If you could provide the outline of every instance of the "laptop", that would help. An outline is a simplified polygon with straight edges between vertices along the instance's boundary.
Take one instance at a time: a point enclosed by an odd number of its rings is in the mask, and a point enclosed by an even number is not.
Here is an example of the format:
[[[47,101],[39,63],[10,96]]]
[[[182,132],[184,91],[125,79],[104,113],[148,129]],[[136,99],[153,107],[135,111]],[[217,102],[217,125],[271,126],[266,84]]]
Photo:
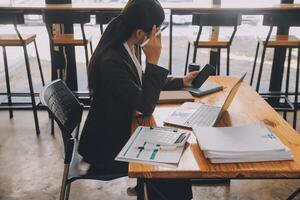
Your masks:
[[[199,126],[214,126],[226,111],[232,102],[235,96],[238,91],[241,84],[246,75],[246,72],[237,82],[230,91],[225,101],[221,107],[205,105],[205,104],[191,102],[187,102],[182,105],[176,110],[171,114],[171,116],[164,121],[165,124],[178,126],[180,127],[191,128],[196,125]]]

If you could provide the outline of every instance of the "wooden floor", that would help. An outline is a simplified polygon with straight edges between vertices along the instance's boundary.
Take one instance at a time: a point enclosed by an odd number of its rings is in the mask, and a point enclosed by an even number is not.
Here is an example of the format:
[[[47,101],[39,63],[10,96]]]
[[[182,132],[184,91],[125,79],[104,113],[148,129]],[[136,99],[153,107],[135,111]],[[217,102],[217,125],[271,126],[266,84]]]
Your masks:
[[[56,126],[56,136],[50,136],[50,123],[46,111],[39,111],[39,115],[41,130],[41,134],[39,138],[35,134],[32,111],[14,111],[14,119],[9,119],[7,111],[0,111],[0,200],[53,200],[58,198],[63,167],[62,144],[60,133]],[[296,180],[236,180],[231,182],[230,185],[205,185],[193,187],[194,199],[205,200],[267,200],[272,199],[279,200],[284,199],[300,185],[300,181]],[[135,179],[123,178],[108,182],[94,181],[83,181],[75,182],[72,186],[70,199],[75,200],[87,199],[132,200],[137,199],[134,197],[127,197],[126,192],[127,186],[135,186]],[[86,117],[86,111],[84,117]]]

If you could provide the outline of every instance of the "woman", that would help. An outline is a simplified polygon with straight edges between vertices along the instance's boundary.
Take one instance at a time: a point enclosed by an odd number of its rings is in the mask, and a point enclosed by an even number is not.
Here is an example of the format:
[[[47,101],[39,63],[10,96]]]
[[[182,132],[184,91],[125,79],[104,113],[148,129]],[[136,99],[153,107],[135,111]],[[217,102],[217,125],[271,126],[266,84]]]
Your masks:
[[[92,100],[90,110],[85,123],[81,136],[79,146],[79,153],[83,156],[84,160],[92,165],[96,169],[119,173],[128,172],[128,163],[114,161],[114,159],[130,137],[132,120],[137,111],[145,115],[151,115],[154,109],[162,89],[179,89],[185,86],[190,86],[193,79],[198,73],[192,73],[183,78],[167,78],[168,70],[157,65],[160,56],[161,48],[161,37],[155,35],[164,19],[164,12],[160,4],[157,0],[130,0],[127,4],[120,15],[111,21],[107,27],[91,59],[89,67],[89,86],[92,92]],[[169,193],[167,188],[179,188],[184,189],[175,197],[183,197],[179,199],[192,199],[191,188],[188,181],[165,181],[161,180],[156,182],[154,179],[153,184]],[[143,73],[141,65],[135,55],[135,51],[134,46],[142,44],[148,38],[150,39],[149,43],[142,49],[146,57],[147,64]],[[159,199],[153,196],[153,199]]]

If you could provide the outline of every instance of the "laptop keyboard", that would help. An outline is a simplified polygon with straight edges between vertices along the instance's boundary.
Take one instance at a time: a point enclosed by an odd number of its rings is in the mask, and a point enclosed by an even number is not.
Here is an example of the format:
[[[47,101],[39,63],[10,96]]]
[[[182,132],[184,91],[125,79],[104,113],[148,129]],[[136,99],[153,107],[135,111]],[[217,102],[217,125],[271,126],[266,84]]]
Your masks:
[[[221,108],[220,107],[216,107],[204,105],[201,105],[189,118],[184,124],[186,126],[191,127],[195,125],[202,126],[210,126],[214,124],[211,124],[215,121],[219,113]]]

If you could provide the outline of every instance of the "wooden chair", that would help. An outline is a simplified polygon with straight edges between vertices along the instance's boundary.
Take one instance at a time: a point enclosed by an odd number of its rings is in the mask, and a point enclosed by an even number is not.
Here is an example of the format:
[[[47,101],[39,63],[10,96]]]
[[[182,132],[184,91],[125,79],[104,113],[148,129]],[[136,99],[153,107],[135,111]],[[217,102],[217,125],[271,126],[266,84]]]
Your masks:
[[[117,17],[120,13],[119,11],[112,12],[108,12],[100,11],[102,12],[97,12],[95,13],[96,19],[96,24],[99,24],[100,25],[100,29],[101,35],[102,35],[104,31],[104,27],[103,26],[109,23],[113,18]]]
[[[267,92],[259,93],[265,98],[275,98],[284,99],[286,105],[279,105],[273,106],[275,110],[284,112],[283,116],[285,120],[288,112],[294,112],[293,121],[293,127],[296,128],[297,116],[297,111],[299,83],[299,69],[300,39],[295,36],[291,35],[272,35],[273,27],[284,26],[292,27],[295,26],[300,26],[300,14],[265,14],[263,20],[263,25],[270,26],[270,28],[266,38],[259,38],[258,41],[255,56],[251,77],[250,84],[252,86],[255,73],[257,59],[260,45],[262,45],[263,49],[261,59],[258,75],[256,87],[256,91],[259,92],[260,85],[263,69],[265,56],[267,48],[275,48],[280,47],[288,49],[288,64],[286,74],[286,85],[285,92]],[[295,88],[295,92],[289,92],[290,69],[292,49],[298,49],[298,54],[296,76]],[[290,94],[294,96],[294,104],[289,99]]]
[[[2,103],[1,107],[9,110],[9,114],[10,118],[13,118],[13,108],[21,108],[26,107],[26,103],[12,103],[12,96],[21,97],[28,96],[28,93],[11,93],[9,74],[7,56],[6,47],[22,47],[24,52],[25,64],[30,93],[29,94],[31,98],[31,105],[33,112],[36,131],[37,135],[40,133],[37,111],[37,103],[35,99],[35,95],[32,80],[30,65],[27,49],[27,46],[32,43],[34,44],[39,70],[40,75],[42,83],[42,85],[45,85],[41,64],[35,38],[36,38],[36,34],[20,34],[17,25],[24,24],[24,12],[10,12],[0,11],[0,24],[7,25],[13,25],[16,34],[0,34],[0,46],[2,46],[3,51],[4,67],[6,83],[6,87],[7,91],[6,93],[1,93],[1,95],[7,95],[7,99],[8,101],[7,105]]]
[[[189,39],[188,44],[186,60],[184,75],[187,73],[187,69],[189,62],[189,58],[190,46],[193,45],[194,47],[193,58],[193,62],[196,62],[197,48],[216,48],[218,51],[218,65],[216,66],[217,74],[220,75],[220,59],[221,49],[227,49],[227,67],[226,74],[229,75],[230,46],[234,38],[235,34],[237,30],[237,26],[241,24],[241,17],[239,14],[235,14],[205,13],[194,13],[192,19],[192,25],[199,26],[199,30],[196,37],[196,41],[194,38]],[[232,35],[228,38],[219,38],[219,34],[212,33],[208,39],[204,40],[199,40],[202,33],[203,26],[230,26],[234,27]]]
[[[46,27],[49,35],[50,41],[50,47],[52,50],[56,47],[77,46],[83,46],[85,51],[85,52],[86,67],[88,67],[89,60],[88,51],[88,43],[90,46],[90,50],[92,55],[93,49],[92,44],[91,37],[87,38],[84,29],[84,24],[90,22],[90,16],[89,12],[75,11],[70,12],[66,11],[59,11],[45,10],[44,15],[44,22],[46,23]],[[74,34],[69,34],[63,33],[62,28],[63,23],[64,24],[80,24],[81,32],[82,36],[78,36]],[[60,34],[53,34],[52,31],[52,24],[56,24],[60,25],[61,29],[60,28],[61,32]],[[59,73],[62,74],[64,73]]]
[[[58,79],[45,86],[41,92],[40,95],[41,102],[46,106],[61,130],[62,137],[64,145],[65,154],[64,165],[64,169],[61,188],[60,195],[60,200],[67,200],[69,197],[70,190],[72,182],[82,179],[86,179],[99,180],[106,181],[115,179],[120,177],[127,176],[127,174],[110,174],[103,171],[91,170],[89,164],[80,162],[82,159],[77,150],[79,133],[83,109],[83,105],[81,105],[77,99],[62,80]]]

